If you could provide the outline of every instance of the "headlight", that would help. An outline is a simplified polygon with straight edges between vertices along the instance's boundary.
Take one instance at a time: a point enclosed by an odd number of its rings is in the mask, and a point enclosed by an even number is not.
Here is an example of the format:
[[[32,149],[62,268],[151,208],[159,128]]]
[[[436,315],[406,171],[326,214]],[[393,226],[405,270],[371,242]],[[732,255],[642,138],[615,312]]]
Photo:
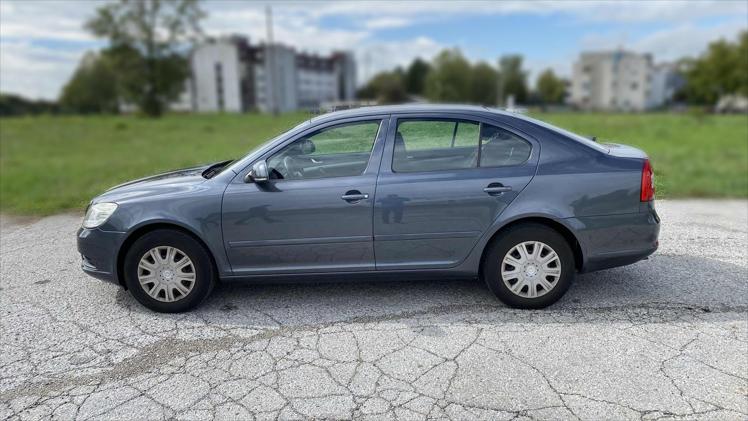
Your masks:
[[[110,203],[104,202],[102,203],[97,203],[89,207],[82,224],[84,228],[94,228],[103,224],[115,211],[118,205],[115,203]]]

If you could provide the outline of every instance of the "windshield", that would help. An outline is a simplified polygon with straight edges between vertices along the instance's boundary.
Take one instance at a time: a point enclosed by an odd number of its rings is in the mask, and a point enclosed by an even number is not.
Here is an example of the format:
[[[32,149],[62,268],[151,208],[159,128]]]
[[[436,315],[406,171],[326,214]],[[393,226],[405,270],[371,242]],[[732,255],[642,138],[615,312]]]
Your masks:
[[[264,148],[278,139],[285,136],[290,133],[310,124],[311,120],[305,120],[292,128],[283,132],[280,134],[270,139],[251,149],[246,155],[250,155]]]
[[[538,125],[545,128],[556,132],[597,150],[605,153],[609,153],[609,149],[602,145],[588,138],[579,135],[569,131],[539,120],[529,117],[522,115],[515,115],[515,117],[520,118]]]

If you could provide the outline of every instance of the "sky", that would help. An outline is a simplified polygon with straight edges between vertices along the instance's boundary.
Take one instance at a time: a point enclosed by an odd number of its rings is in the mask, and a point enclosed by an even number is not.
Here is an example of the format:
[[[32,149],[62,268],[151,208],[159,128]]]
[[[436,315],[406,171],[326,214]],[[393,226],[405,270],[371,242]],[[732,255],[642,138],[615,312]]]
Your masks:
[[[623,48],[652,54],[657,63],[701,54],[710,42],[721,38],[734,40],[740,31],[748,29],[748,0],[662,1],[449,1],[382,1],[272,2],[233,0],[205,0],[202,6],[208,15],[202,24],[206,36],[240,34],[248,36],[253,43],[266,40],[265,7],[272,5],[275,40],[307,52],[325,54],[335,50],[352,50],[357,58],[359,85],[377,72],[407,65],[416,57],[429,59],[445,48],[459,48],[471,62],[485,61],[494,66],[503,54],[522,54],[532,83],[539,72],[548,67],[568,78],[574,61],[582,51]],[[96,0],[0,0],[0,92],[17,94],[36,99],[56,99],[85,52],[105,47],[107,42],[95,38],[82,27],[84,23],[103,2]]]

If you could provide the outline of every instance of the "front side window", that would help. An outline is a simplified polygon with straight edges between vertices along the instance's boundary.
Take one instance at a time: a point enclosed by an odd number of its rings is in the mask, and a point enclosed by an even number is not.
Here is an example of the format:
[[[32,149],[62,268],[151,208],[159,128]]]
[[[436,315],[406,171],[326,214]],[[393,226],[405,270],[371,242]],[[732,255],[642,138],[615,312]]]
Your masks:
[[[327,128],[295,141],[272,156],[267,161],[271,178],[275,179],[298,180],[361,175],[366,169],[380,125],[380,120],[344,124]]]
[[[466,169],[480,167],[497,167],[522,164],[530,158],[531,146],[529,142],[504,129],[488,124],[459,120],[400,120],[398,124],[395,139],[392,168],[394,172],[423,172],[445,170]]]

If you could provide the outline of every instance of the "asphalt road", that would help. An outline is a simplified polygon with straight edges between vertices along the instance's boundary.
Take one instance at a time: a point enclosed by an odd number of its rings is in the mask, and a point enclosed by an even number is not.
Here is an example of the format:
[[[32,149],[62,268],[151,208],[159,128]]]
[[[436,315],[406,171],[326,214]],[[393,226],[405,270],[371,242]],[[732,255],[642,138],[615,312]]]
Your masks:
[[[748,419],[748,201],[660,201],[658,205],[663,221],[660,251],[650,259],[628,267],[580,276],[563,300],[545,311],[516,311],[499,304],[479,282],[427,282],[219,287],[203,307],[191,314],[158,315],[141,308],[125,291],[81,274],[74,236],[81,217],[62,215],[34,221],[2,218],[0,249],[0,419],[291,419],[312,418],[411,419]]]

